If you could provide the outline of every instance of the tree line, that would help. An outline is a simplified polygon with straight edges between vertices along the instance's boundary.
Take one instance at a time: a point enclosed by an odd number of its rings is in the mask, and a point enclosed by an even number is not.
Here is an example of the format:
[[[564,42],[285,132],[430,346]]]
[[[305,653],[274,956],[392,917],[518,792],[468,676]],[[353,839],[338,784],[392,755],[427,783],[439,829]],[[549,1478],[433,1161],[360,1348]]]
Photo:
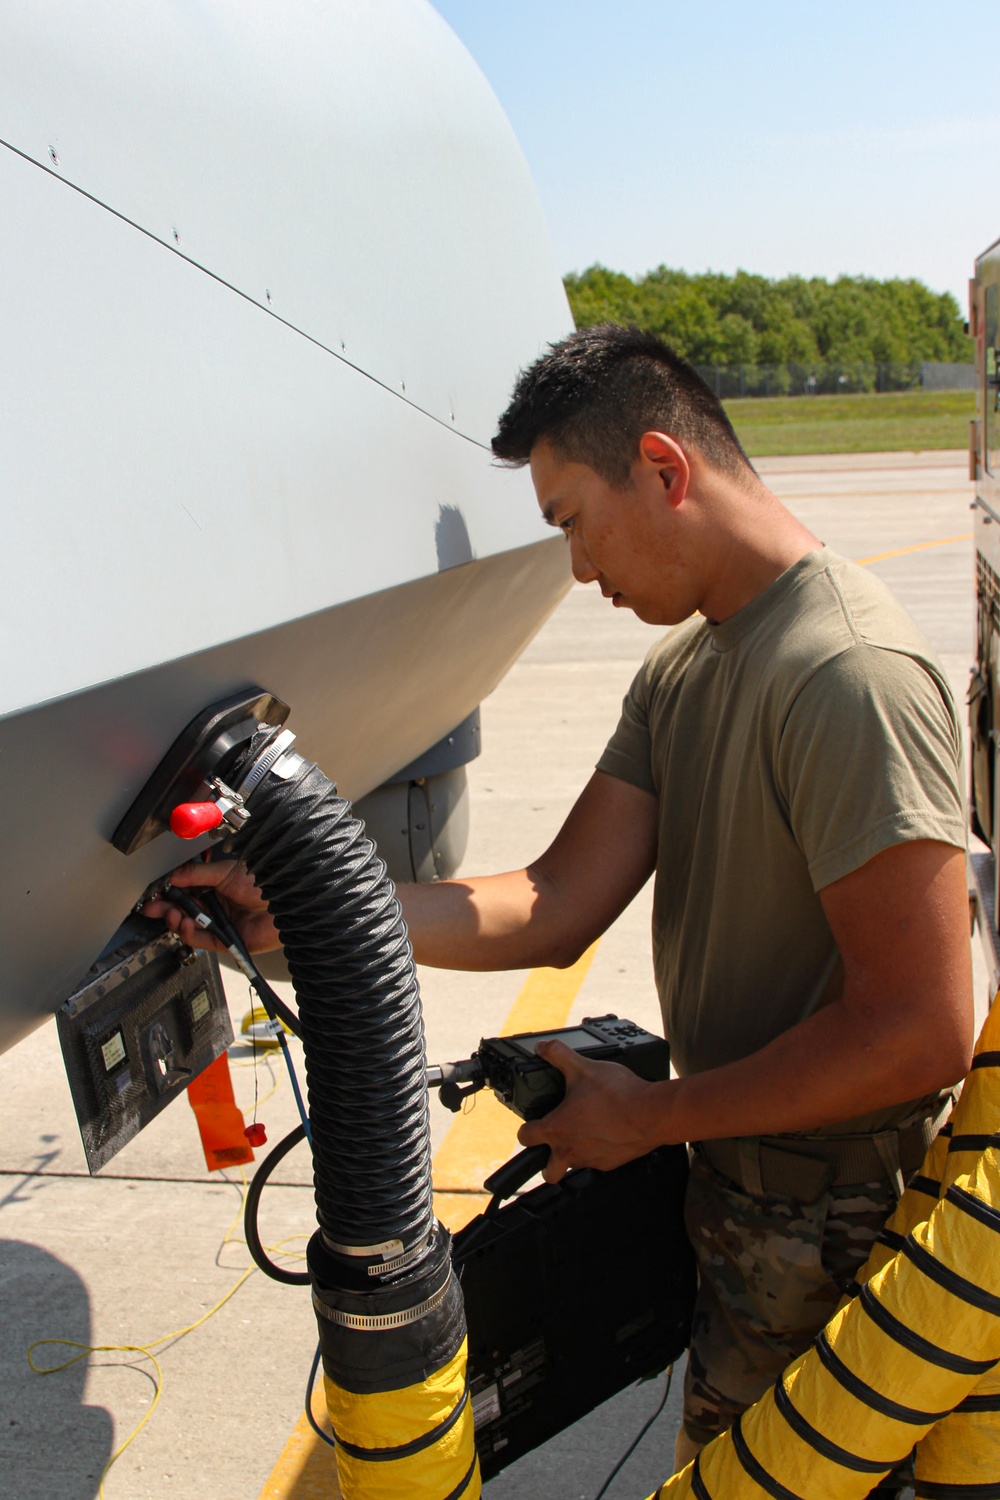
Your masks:
[[[741,271],[732,276],[713,272],[694,274],[661,266],[636,278],[596,265],[564,279],[577,328],[604,321],[637,325],[660,335],[695,366],[804,366],[915,365],[922,361],[970,362],[973,353],[956,300],[950,292],[936,293],[917,280],[841,276],[835,280],[790,276],[775,280]]]

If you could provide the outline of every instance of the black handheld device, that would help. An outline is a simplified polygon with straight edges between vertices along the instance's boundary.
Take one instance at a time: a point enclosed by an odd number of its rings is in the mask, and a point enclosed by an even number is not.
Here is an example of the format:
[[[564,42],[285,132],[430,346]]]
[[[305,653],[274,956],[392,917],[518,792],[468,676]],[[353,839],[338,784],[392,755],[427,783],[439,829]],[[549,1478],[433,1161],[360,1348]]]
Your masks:
[[[629,1021],[610,1014],[595,1018],[585,1018],[578,1026],[483,1039],[472,1059],[428,1069],[428,1084],[439,1087],[443,1104],[457,1111],[465,1095],[488,1086],[507,1107],[526,1121],[541,1118],[562,1101],[566,1090],[562,1073],[536,1053],[538,1043],[556,1038],[589,1060],[618,1062],[649,1082],[669,1078],[669,1043]]]
[[[505,1105],[525,1120],[538,1119],[560,1103],[565,1093],[565,1081],[560,1071],[537,1054],[537,1043],[556,1039],[590,1060],[618,1062],[648,1082],[669,1078],[669,1044],[630,1021],[611,1015],[586,1019],[579,1026],[482,1040],[478,1052],[489,1087]]]

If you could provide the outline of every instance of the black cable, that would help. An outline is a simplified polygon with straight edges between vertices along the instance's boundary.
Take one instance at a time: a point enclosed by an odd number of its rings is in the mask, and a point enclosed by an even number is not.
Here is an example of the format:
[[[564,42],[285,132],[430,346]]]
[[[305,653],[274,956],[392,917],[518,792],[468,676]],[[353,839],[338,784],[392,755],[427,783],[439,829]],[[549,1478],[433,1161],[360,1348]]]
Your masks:
[[[210,931],[214,930],[241,964],[242,969],[260,999],[269,1019],[280,1024],[277,1035],[298,1110],[311,1146],[312,1142],[311,1127],[284,1032],[288,1030],[301,1041],[301,1031],[297,1017],[288,1009],[265,979],[224,910],[215,892],[209,888],[202,890],[202,898],[209,911],[204,912],[198,902],[188,893],[176,891],[172,886],[167,889],[177,897],[184,897],[184,908],[199,924]],[[256,1075],[255,1071],[255,1113],[256,1109]]]
[[[257,1266],[271,1278],[289,1285],[309,1285],[311,1279],[308,1272],[297,1272],[284,1269],[271,1260],[265,1251],[260,1238],[257,1223],[259,1201],[264,1187],[273,1170],[284,1157],[305,1138],[305,1126],[300,1123],[281,1141],[270,1152],[257,1169],[248,1188],[244,1209],[244,1225],[247,1247]]]
[[[310,1425],[315,1433],[327,1444],[333,1448],[337,1447],[335,1439],[323,1431],[317,1422],[312,1409],[311,1399],[321,1356],[321,1346],[318,1342],[312,1362],[307,1383],[305,1397],[305,1412]]]
[[[200,901],[212,923],[218,930],[218,935],[230,951],[242,958],[245,966],[254,972],[246,976],[263,1003],[265,1010],[271,1019],[279,1019],[293,1035],[301,1039],[301,1030],[298,1018],[284,1003],[263,976],[237,930],[230,920],[216,892],[209,887],[200,891]],[[172,900],[178,893],[172,886],[168,898]]]
[[[603,1500],[611,1484],[638,1446],[664,1408],[668,1397],[672,1381],[673,1365],[667,1366],[665,1386],[662,1397],[656,1408],[608,1475],[594,1499]]]
[[[291,1033],[301,1039],[301,1031],[298,1018],[284,1003],[263,977],[236,929],[230,921],[215,892],[210,889],[201,889],[198,898],[189,890],[167,885],[163,891],[163,898],[179,907],[201,927],[218,938],[237,960],[261,1000],[270,1019],[279,1019]]]

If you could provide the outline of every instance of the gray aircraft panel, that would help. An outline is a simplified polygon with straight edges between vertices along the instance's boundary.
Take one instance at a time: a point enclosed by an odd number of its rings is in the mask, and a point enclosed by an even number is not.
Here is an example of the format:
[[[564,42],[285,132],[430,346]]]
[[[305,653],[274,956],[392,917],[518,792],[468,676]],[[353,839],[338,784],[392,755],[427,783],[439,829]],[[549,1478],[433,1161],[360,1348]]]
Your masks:
[[[184,6],[158,0],[124,6],[107,0],[7,0],[0,29],[0,137],[68,183],[75,184],[334,350],[456,429],[487,442],[515,371],[570,322],[535,190],[508,123],[480,71],[439,15],[422,0],[365,0],[365,4],[281,0],[281,5],[210,0]]]
[[[7,718],[0,727],[0,755],[4,771],[0,799],[4,852],[0,867],[0,1052],[34,1028],[67,996],[150,881],[199,849],[166,834],[127,858],[112,847],[109,836],[173,739],[203,707],[257,683],[294,706],[290,721],[302,752],[317,760],[351,799],[362,796],[462,720],[498,681],[566,589],[566,552],[555,538],[409,583]],[[534,602],[533,624],[512,604],[524,595]]]
[[[0,319],[7,355],[0,370],[0,475],[6,548],[0,607],[0,823],[4,835],[0,874],[0,1048],[20,1037],[67,996],[146,885],[185,851],[171,836],[126,860],[107,842],[120,817],[184,724],[213,701],[255,683],[287,700],[304,747],[355,797],[377,786],[458,725],[490,690],[569,583],[565,550],[544,535],[528,475],[500,472],[487,445],[518,369],[572,325],[535,194],[510,128],[475,64],[425,0],[197,0],[193,1],[11,0],[0,12]]]
[[[43,701],[438,570],[444,564],[515,548],[544,534],[528,476],[499,472],[485,450],[446,429],[29,164],[0,151],[0,192],[6,205],[0,311],[7,348],[18,352],[0,367],[0,462],[8,559],[0,615],[5,648],[0,714]]]

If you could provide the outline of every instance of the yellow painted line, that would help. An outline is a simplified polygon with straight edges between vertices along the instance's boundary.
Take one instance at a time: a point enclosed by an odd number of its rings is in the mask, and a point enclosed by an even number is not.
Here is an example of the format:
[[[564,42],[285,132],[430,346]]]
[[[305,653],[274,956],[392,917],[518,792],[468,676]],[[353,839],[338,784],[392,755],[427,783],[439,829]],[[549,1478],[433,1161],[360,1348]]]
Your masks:
[[[317,1438],[303,1411],[260,1495],[258,1500],[342,1500],[334,1450]],[[314,1396],[313,1410],[324,1429],[329,1431],[329,1423],[322,1408],[322,1397],[317,1392]]]
[[[951,537],[918,543],[857,560],[859,566],[866,566],[881,561],[927,549],[955,543],[968,541],[972,539],[972,532]]]
[[[434,1159],[435,1209],[441,1221],[454,1231],[463,1226],[485,1205],[486,1195],[478,1190],[487,1176],[516,1152],[518,1119],[485,1090],[473,1096],[448,1131]],[[259,1500],[341,1500],[334,1450],[315,1436],[303,1412],[259,1496]],[[572,967],[562,970],[543,968],[531,970],[502,1027],[501,1035],[563,1027],[599,945],[595,942]],[[330,1431],[318,1389],[312,1407],[324,1430]]]

